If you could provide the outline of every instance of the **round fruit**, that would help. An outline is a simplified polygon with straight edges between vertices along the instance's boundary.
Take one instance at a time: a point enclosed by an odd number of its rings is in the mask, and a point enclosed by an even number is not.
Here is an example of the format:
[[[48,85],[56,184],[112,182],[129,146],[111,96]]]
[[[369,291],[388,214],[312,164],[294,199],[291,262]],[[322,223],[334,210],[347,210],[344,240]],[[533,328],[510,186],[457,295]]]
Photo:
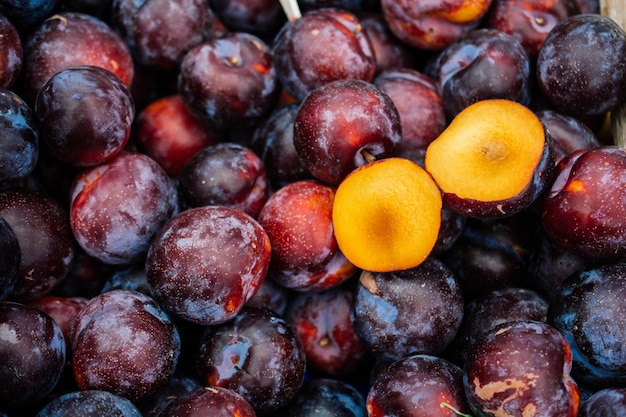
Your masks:
[[[513,214],[527,208],[546,188],[553,167],[552,142],[539,118],[527,107],[511,100],[501,99],[487,99],[470,105],[458,114],[440,136],[428,146],[425,157],[425,167],[444,193],[444,202],[456,211],[469,216],[484,217],[495,217]]]
[[[359,167],[346,177],[338,187],[333,204],[332,218],[338,245],[346,257],[356,266],[364,270],[383,272],[406,269],[419,265],[430,254],[437,240],[441,219],[442,200],[440,191],[435,183],[425,170],[415,163],[407,159],[395,157],[376,161]]]

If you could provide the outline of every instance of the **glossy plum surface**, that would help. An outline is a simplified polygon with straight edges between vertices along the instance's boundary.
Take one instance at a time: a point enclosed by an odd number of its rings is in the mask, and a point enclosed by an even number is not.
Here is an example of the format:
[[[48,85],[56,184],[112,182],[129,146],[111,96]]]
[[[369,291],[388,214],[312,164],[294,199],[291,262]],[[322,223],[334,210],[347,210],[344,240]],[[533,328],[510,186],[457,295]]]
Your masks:
[[[478,101],[494,98],[509,99],[528,106],[531,98],[531,61],[519,41],[509,34],[493,29],[476,29],[445,48],[437,58],[437,75],[436,80],[446,115],[450,120],[466,107]]]
[[[453,339],[460,326],[463,314],[464,299],[457,279],[444,264],[432,257],[413,269],[384,273],[373,273],[365,271],[361,274],[354,298],[353,314],[356,333],[363,341],[370,352],[379,359],[396,360],[412,354],[428,354],[435,355],[441,353]]]
[[[171,218],[152,241],[145,262],[147,279],[156,299],[175,316],[197,324],[210,325],[224,322],[234,318],[241,310],[246,302],[254,295],[265,278],[269,265],[271,254],[270,241],[266,232],[253,218],[241,211],[223,206],[203,206],[184,211]]]
[[[2,36],[0,39],[0,68],[0,88],[11,88],[21,73],[23,61],[23,54],[22,41],[20,35],[14,23],[5,15],[0,13],[0,32]]]
[[[553,327],[543,322],[521,320],[497,326],[483,336],[472,349],[468,357],[464,379],[466,397],[472,411],[476,414],[482,416],[534,414],[549,417],[576,417],[579,406],[578,386],[570,375],[572,360],[570,349],[562,334]]]
[[[258,37],[244,32],[236,32],[199,44],[188,52],[183,58],[178,75],[178,90],[186,103],[220,129],[248,127],[257,123],[272,110],[278,99],[279,86],[273,58],[269,46]]]
[[[511,1],[501,0],[494,0],[485,18],[484,25],[511,35],[517,39],[531,59],[535,59],[548,33],[561,21],[573,15],[581,13],[579,2],[575,0],[515,0]]]
[[[96,17],[82,13],[62,12],[44,21],[28,34],[23,45],[24,55],[22,80],[20,84],[20,91],[23,91],[22,96],[32,107],[38,91],[49,78],[61,70],[78,65],[91,65],[101,67],[114,73],[125,85],[130,86],[134,76],[134,65],[129,48],[113,28],[104,21]]]
[[[33,108],[26,103],[21,97],[11,90],[5,89],[0,89],[0,131],[2,135],[2,141],[0,141],[0,184],[23,179],[33,172],[39,159],[39,129]]]
[[[576,255],[596,261],[622,260],[626,254],[626,220],[623,215],[626,203],[626,153],[623,149],[613,146],[602,146],[570,154],[570,157],[563,160],[556,177],[543,203],[541,215],[543,227],[549,239],[556,245]]]
[[[252,150],[247,147],[233,143],[221,143],[204,148],[186,163],[180,174],[177,185],[180,197],[187,208],[209,205],[222,205],[243,211],[252,217],[257,218],[269,196],[269,189],[264,163]]]
[[[113,73],[100,67],[92,66],[76,66],[58,72],[45,82],[38,94],[35,103],[35,112],[41,134],[41,139],[55,157],[69,164],[84,167],[97,165],[111,159],[122,151],[130,136],[132,123],[135,116],[134,102],[127,86]],[[103,112],[103,107],[109,111]]]
[[[168,314],[150,297],[139,292],[123,290],[113,290],[94,297],[79,311],[71,322],[69,330],[69,340],[72,352],[72,369],[76,382],[81,390],[104,390],[136,402],[153,393],[164,385],[173,374],[177,364],[181,348],[181,343],[178,331]]]
[[[268,277],[280,285],[290,289],[301,291],[317,291],[329,289],[346,281],[356,272],[356,268],[347,260],[337,245],[332,222],[332,205],[335,193],[334,188],[315,180],[303,180],[288,184],[272,194],[260,212],[258,220],[268,236],[272,246],[272,254]]]
[[[0,403],[3,408],[17,408],[38,403],[54,389],[65,366],[66,354],[66,343],[61,329],[51,317],[37,309],[13,302],[3,301],[0,305],[0,356],[3,360],[0,364],[0,378],[3,382],[0,392]]]
[[[312,91],[300,105],[295,119],[293,140],[296,150],[302,161],[314,177],[331,185],[337,185],[349,173],[356,168],[363,165],[373,159],[380,159],[393,156],[402,136],[402,127],[399,113],[390,97],[374,84],[360,80],[351,79],[330,82]]]
[[[353,298],[352,288],[340,286],[321,292],[305,292],[297,294],[292,298],[284,315],[286,321],[293,327],[303,346],[307,359],[307,367],[329,375],[338,375],[347,374],[366,364],[367,355],[364,344],[357,335],[354,328],[351,315],[351,309]]]
[[[332,81],[351,79],[371,82],[376,72],[376,60],[372,46],[356,15],[346,10],[331,8],[321,8],[304,13],[301,18],[286,22],[274,39],[272,48],[277,75],[281,84],[297,101],[301,101],[313,90]]]
[[[180,94],[171,94],[150,101],[137,115],[134,121],[135,127],[135,138],[139,149],[159,163],[170,177],[176,178],[184,166],[190,159],[207,146],[215,145],[221,140],[222,136],[212,124],[203,119],[186,105]]]
[[[622,101],[626,90],[626,64],[620,57],[626,53],[626,31],[612,20],[599,14],[584,14],[569,17],[556,25],[543,42],[536,61],[536,75],[538,86],[547,99],[560,111],[574,115],[586,117],[601,114],[613,108]]]
[[[303,382],[306,363],[305,353],[300,341],[289,325],[279,316],[267,310],[250,308],[245,308],[233,320],[214,326],[207,327],[201,337],[197,357],[197,368],[203,382],[207,385],[232,389],[246,399],[259,415],[268,415],[288,404],[297,394]]]
[[[163,170],[158,163],[146,155],[136,152],[122,152],[112,159],[94,167],[88,168],[77,176],[71,188],[70,222],[74,237],[83,250],[100,261],[109,264],[127,264],[139,261],[146,255],[152,238],[172,215],[178,212],[179,206],[177,190],[174,182]]]
[[[40,192],[22,188],[6,190],[0,194],[0,215],[11,227],[17,238],[21,253],[21,259],[18,269],[18,276],[9,298],[15,301],[24,301],[37,298],[48,293],[63,282],[69,273],[76,252],[75,243],[72,235],[67,212],[58,201]]]
[[[548,320],[564,335],[571,347],[574,360],[573,376],[579,381],[601,388],[623,384],[626,377],[626,355],[623,348],[626,336],[624,323],[626,319],[623,293],[626,289],[626,265],[622,263],[587,267],[572,275],[560,286],[558,295],[549,305]]]
[[[367,397],[367,408],[369,417],[422,415],[448,417],[454,417],[463,412],[467,413],[469,409],[464,397],[463,378],[463,369],[442,358],[429,355],[419,354],[404,357],[392,363],[377,374]]]

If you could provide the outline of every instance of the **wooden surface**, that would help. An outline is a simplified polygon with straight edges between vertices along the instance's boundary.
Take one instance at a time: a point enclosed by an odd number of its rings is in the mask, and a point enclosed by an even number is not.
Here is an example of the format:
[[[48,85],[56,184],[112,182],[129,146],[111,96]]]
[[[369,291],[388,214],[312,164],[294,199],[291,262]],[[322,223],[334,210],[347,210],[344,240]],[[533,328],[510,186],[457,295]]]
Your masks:
[[[623,148],[626,148],[626,101],[611,113],[611,125],[613,138],[615,143]],[[600,10],[601,14],[609,17],[619,24],[620,26],[626,30],[626,0],[600,0]]]

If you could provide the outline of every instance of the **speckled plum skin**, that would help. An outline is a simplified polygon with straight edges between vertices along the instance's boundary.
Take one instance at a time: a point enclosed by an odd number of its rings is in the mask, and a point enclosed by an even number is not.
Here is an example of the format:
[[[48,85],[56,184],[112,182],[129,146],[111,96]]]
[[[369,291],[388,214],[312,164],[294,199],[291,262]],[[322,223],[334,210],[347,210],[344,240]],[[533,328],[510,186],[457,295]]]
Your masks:
[[[128,264],[142,260],[148,250],[151,240],[159,230],[179,209],[178,196],[174,182],[153,159],[143,154],[132,152],[122,152],[112,159],[82,172],[75,180],[71,188],[70,222],[75,239],[85,252],[104,263],[113,265]]]
[[[271,257],[270,240],[261,226],[250,216],[239,210],[223,206],[203,206],[186,210],[175,216],[165,225],[154,239],[147,254],[145,265],[148,282],[157,300],[169,311],[180,318],[201,325],[210,325],[225,322],[235,317],[247,301],[254,295],[265,278]]]
[[[72,352],[72,369],[76,382],[81,390],[104,390],[136,402],[155,392],[167,382],[174,372],[180,355],[181,343],[178,331],[168,314],[164,312],[154,299],[142,293],[125,290],[112,290],[94,297],[77,313],[68,330],[69,340]]]
[[[211,38],[214,16],[208,2],[199,0],[152,0],[140,2],[125,0],[111,0],[113,27],[118,30],[139,64],[149,68],[161,71],[167,71],[176,70],[185,53],[197,45]]]
[[[447,46],[438,57],[436,65],[437,69],[436,81],[447,119],[451,120],[464,108],[481,100],[498,98],[512,100],[528,106],[531,100],[531,61],[520,43],[513,36],[494,29],[481,28],[470,32],[462,38]]]
[[[0,40],[0,88],[11,88],[19,76],[22,69],[23,59],[23,52],[22,43],[19,32],[13,22],[4,15],[0,15],[0,32],[2,36]]]
[[[402,127],[399,113],[389,96],[372,83],[360,80],[351,79],[330,82],[312,91],[300,105],[294,124],[294,146],[303,163],[314,177],[325,183],[336,186],[349,173],[356,168],[368,162],[368,154],[377,159],[393,156],[402,137]]]
[[[23,407],[32,405],[43,399],[46,395],[50,394],[58,382],[65,367],[66,353],[66,343],[61,328],[50,316],[34,308],[18,303],[3,301],[0,305],[0,355],[3,359],[0,363],[0,379],[4,382],[0,388],[0,402],[3,408]]]
[[[244,32],[233,32],[226,35],[202,43],[193,48],[183,57],[178,74],[178,90],[187,104],[221,130],[253,126],[272,111],[279,97],[280,88],[270,47],[260,38]]]
[[[553,28],[544,41],[536,59],[536,75],[538,87],[547,99],[560,111],[582,117],[586,117],[603,114],[622,102],[626,92],[626,63],[623,58],[626,54],[626,33],[615,21],[599,14],[584,14],[569,17]]]
[[[562,160],[556,177],[544,200],[541,213],[541,221],[548,238],[556,245],[576,255],[598,262],[620,260],[626,256],[626,218],[623,214],[626,209],[626,151],[616,146],[602,146],[590,149],[584,149],[570,154]]]
[[[92,65],[104,68],[112,72],[122,80],[129,87],[134,77],[134,65],[130,51],[128,47],[114,29],[101,19],[84,13],[62,12],[52,16],[43,22],[27,35],[23,45],[23,80],[20,84],[23,97],[30,105],[34,105],[35,99],[38,91],[51,76],[64,69],[79,65]]]
[[[612,263],[587,267],[572,275],[559,287],[559,292],[554,301],[549,304],[548,321],[564,335],[571,347],[574,363],[572,373],[575,379],[598,388],[606,388],[612,386],[622,386],[626,381],[626,354],[624,347],[626,340],[626,304],[625,300],[626,288],[626,263]]]
[[[231,389],[219,387],[203,387],[181,396],[174,398],[170,404],[159,416],[162,417],[193,417],[199,415],[209,415],[213,417],[229,417],[233,416],[244,417],[256,417],[256,413],[249,403],[240,395]]]
[[[415,268],[387,273],[362,272],[353,302],[353,318],[355,331],[373,355],[383,360],[397,360],[405,356],[416,354],[439,354],[452,341],[461,324],[464,300],[458,281],[447,267],[435,258],[430,258]]]
[[[92,66],[77,66],[60,71],[52,76],[42,87],[38,93],[35,104],[35,110],[42,140],[53,155],[63,162],[80,167],[95,166],[108,160],[120,153],[130,137],[131,128],[135,115],[135,106],[129,89],[115,74],[100,67]]]
[[[562,334],[553,327],[543,322],[537,321],[520,320],[501,324],[485,334],[473,347],[468,357],[464,379],[466,397],[474,415],[481,417],[512,416],[531,415],[545,417],[575,417],[579,407],[579,397],[577,384],[570,376],[572,361],[570,348]]]
[[[284,319],[268,310],[245,307],[233,320],[214,326],[207,327],[201,337],[197,357],[197,369],[202,380],[207,386],[217,386],[232,389],[246,399],[259,415],[270,415],[286,405],[297,395],[305,377],[306,357],[299,339]]]
[[[21,252],[18,240],[10,225],[0,215],[0,301],[5,300],[13,288],[18,276],[18,269],[21,258]]]
[[[273,44],[273,52],[277,74],[282,85],[297,101],[301,101],[313,90],[332,81],[351,79],[372,82],[376,71],[376,61],[373,48],[357,16],[348,11],[334,8],[322,8],[304,13],[301,18],[286,23],[275,37]]]
[[[283,287],[299,291],[319,291],[329,289],[338,285],[350,278],[356,271],[356,267],[348,261],[338,247],[332,223],[332,205],[335,193],[334,188],[315,180],[300,180],[287,185],[274,192],[263,207],[258,218],[259,223],[267,233],[272,246],[272,257],[269,269],[268,277]]]
[[[24,188],[14,188],[0,193],[0,216],[9,224],[16,236],[20,247],[21,257],[16,282],[9,296],[10,300],[22,302],[40,297],[50,292],[64,281],[69,273],[76,255],[76,248],[68,219],[68,213],[58,201],[43,193]]]
[[[467,413],[469,409],[464,397],[463,378],[463,370],[458,366],[440,357],[428,355],[418,354],[399,359],[380,371],[374,380],[367,396],[367,409],[369,417],[402,416],[426,416],[457,417],[456,411]],[[446,402],[448,409],[441,405]]]
[[[143,417],[138,408],[129,400],[125,398],[107,391],[99,390],[83,390],[81,391],[73,391],[60,395],[52,400],[39,410],[36,417],[97,417],[102,415],[106,415],[120,417]]]

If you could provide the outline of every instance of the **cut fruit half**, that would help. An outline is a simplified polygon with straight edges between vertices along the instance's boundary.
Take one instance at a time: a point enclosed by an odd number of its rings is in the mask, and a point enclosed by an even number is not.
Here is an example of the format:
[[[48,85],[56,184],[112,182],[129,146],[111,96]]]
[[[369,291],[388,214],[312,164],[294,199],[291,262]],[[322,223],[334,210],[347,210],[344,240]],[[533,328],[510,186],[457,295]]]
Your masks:
[[[442,202],[440,190],[427,172],[414,162],[404,158],[395,157],[371,162],[356,169],[345,178],[338,186],[333,204],[332,220],[337,243],[348,260],[361,269],[376,272],[386,272],[411,268],[417,266],[427,258],[436,242],[440,230]]]

